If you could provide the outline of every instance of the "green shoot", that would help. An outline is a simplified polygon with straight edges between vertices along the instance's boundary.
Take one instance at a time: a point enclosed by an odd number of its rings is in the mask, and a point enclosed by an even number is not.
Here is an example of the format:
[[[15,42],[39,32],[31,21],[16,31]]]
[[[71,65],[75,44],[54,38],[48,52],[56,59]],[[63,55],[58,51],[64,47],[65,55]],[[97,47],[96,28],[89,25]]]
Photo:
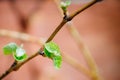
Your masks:
[[[44,50],[45,56],[52,59],[54,63],[54,65],[56,68],[60,68],[61,66],[62,60],[62,56],[61,56],[59,47],[56,43],[52,42],[47,42],[49,43],[45,43],[44,48]]]
[[[64,2],[62,0],[61,4],[61,8],[64,9],[62,10],[66,12],[67,11],[67,7],[71,4],[71,0],[68,0]]]
[[[10,43],[8,44],[3,47],[3,51],[5,55],[13,54],[14,59],[17,61],[24,61],[27,57],[26,51],[23,49],[22,49],[21,45],[20,47],[15,43]]]

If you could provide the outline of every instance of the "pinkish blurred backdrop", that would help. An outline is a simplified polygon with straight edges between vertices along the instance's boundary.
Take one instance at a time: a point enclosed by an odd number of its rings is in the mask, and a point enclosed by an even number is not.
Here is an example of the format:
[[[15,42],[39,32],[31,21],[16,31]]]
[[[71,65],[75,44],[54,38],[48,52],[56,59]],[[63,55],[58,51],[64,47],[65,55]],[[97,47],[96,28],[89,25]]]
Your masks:
[[[77,16],[73,19],[73,22],[75,26],[79,31],[84,41],[89,48],[99,68],[99,70],[102,76],[103,76],[105,80],[120,80],[120,0],[103,0],[103,2],[98,3],[83,12]],[[62,18],[53,0],[39,0],[39,2],[36,2],[36,0],[17,0],[14,5],[9,1],[5,0],[0,0],[0,29],[5,29],[15,31],[24,32],[33,35],[37,37],[44,37],[48,38],[52,32],[60,22],[61,22]],[[3,80],[91,80],[85,76],[81,73],[70,66],[64,62],[63,63],[62,67],[60,70],[56,70],[53,65],[51,61],[49,59],[39,56],[22,66],[20,70],[12,73]],[[55,42],[59,44],[62,51],[73,57],[79,61],[83,65],[87,66],[85,61],[77,46],[67,30],[65,26],[56,36],[54,39]],[[0,37],[0,76],[6,69],[10,68],[9,67],[12,63],[14,61],[11,56],[4,56],[2,52],[2,47],[9,42],[16,42],[19,44],[24,43],[25,48],[29,54],[30,55],[37,51],[40,47],[39,45],[31,43],[25,42],[11,38],[4,37]],[[70,13],[71,13],[80,8],[82,4],[78,3],[76,4],[72,4],[69,8]],[[24,21],[25,20],[28,22],[24,23]]]

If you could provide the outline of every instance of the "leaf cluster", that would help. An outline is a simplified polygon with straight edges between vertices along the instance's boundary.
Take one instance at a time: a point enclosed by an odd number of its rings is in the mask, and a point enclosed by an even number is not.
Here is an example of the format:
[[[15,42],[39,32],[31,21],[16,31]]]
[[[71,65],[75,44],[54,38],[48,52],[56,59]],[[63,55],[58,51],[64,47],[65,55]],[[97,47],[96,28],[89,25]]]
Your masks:
[[[55,43],[51,41],[52,42],[45,43],[44,48],[44,50],[45,56],[52,59],[54,63],[54,65],[58,70],[61,66],[62,60],[62,55],[61,57],[59,46]]]
[[[21,47],[23,46],[18,46],[17,44],[12,42],[13,43],[10,43],[6,45],[3,47],[3,51],[5,55],[13,55],[13,58],[17,61],[24,61],[27,57],[26,51]]]

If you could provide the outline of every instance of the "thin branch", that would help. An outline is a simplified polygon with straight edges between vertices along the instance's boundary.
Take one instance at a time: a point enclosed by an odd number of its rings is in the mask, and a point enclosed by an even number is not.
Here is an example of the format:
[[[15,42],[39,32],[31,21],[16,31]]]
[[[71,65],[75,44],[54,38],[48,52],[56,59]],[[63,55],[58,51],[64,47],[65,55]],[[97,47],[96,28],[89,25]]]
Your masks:
[[[59,31],[64,25],[64,24],[68,22],[64,19],[63,19],[59,26],[58,26],[50,36],[46,42],[46,43],[52,40]]]
[[[57,33],[64,25],[65,24],[70,21],[77,15],[83,11],[91,6],[97,2],[97,0],[95,0],[87,4],[72,14],[68,16],[69,15],[65,15],[61,23],[60,24],[51,35],[46,42],[48,42],[52,40]]]
[[[64,17],[63,20],[53,32],[50,36],[46,42],[48,42],[52,40],[58,32],[59,30],[60,32],[60,30],[64,25],[66,23],[73,19],[73,18],[81,12],[88,8],[89,7],[93,5],[94,4],[90,4],[86,5],[86,7],[83,7],[83,8],[79,10],[75,13],[69,16],[70,17],[66,16]],[[13,71],[15,71],[13,70],[17,68],[18,69],[19,68],[24,64],[35,57],[40,54],[39,51],[40,51],[41,52],[44,47],[43,45],[40,49],[40,50],[37,51],[39,52],[37,52],[33,55],[29,57],[29,58],[22,62],[17,64],[17,65],[7,70],[6,73],[8,71],[10,72],[9,73],[4,75],[4,77],[0,76],[0,80],[1,80]],[[93,1],[93,3],[94,3],[94,2]],[[11,71],[9,71],[9,70],[10,70]]]
[[[0,76],[0,80],[1,80],[11,73],[11,72],[16,71],[23,65],[27,62],[31,60],[38,55],[39,55],[40,51],[37,52],[24,61],[15,65],[11,67],[7,70],[5,70],[7,71]]]
[[[42,39],[37,38],[33,36],[24,33],[16,32],[15,31],[9,31],[9,30],[0,30],[0,36],[9,37],[11,38],[19,39],[23,41],[27,41],[27,42],[33,42],[33,43],[37,43],[37,44],[44,45],[44,43],[45,41],[44,42],[42,41],[43,40],[43,38]],[[82,71],[84,73],[89,76],[89,71],[81,65],[75,60],[71,57],[66,54],[62,54],[62,56],[66,63],[70,64],[71,66],[73,66],[73,68],[77,69],[77,70]],[[8,74],[9,71],[11,71],[11,70],[6,71],[5,74],[3,75]],[[19,68],[21,64],[23,64],[23,63],[19,64]],[[21,36],[24,36],[24,37],[21,37]],[[31,58],[29,58],[29,61]],[[26,61],[23,62],[25,63]],[[24,37],[26,37],[25,39]],[[35,56],[36,54],[34,54]],[[33,57],[32,55],[31,57]],[[31,40],[32,39],[32,40]],[[44,39],[45,40],[45,39]],[[15,65],[14,66],[15,66]],[[15,70],[15,69],[14,69]]]
[[[28,42],[37,43],[38,44],[39,43],[41,45],[45,43],[46,39],[44,38],[38,38],[34,36],[29,35],[27,34],[14,31],[7,30],[1,29],[0,30],[0,36],[4,36],[13,38],[21,40]]]
[[[83,42],[79,33],[75,27],[74,28],[72,24],[69,25],[68,23],[69,27],[67,27],[68,30],[72,36],[75,40],[79,48],[83,54],[85,59],[86,59],[87,62],[89,67],[90,67],[91,73],[92,74],[93,74],[93,80],[99,80],[100,76],[98,70],[98,69],[94,60],[94,59],[91,54],[88,48],[84,42]],[[98,79],[94,79],[95,77]]]
[[[67,23],[67,28],[70,33],[75,40],[79,47],[79,48],[82,52],[87,62],[89,67],[90,67],[91,71],[91,73],[93,76],[91,77],[96,78],[94,77],[100,78],[100,76],[95,62],[89,50],[85,44],[82,40],[80,35],[76,28],[74,26],[72,22],[68,22],[70,23]],[[61,15],[63,15],[63,12],[59,5],[60,4],[60,0],[54,0],[57,5],[59,12],[60,10]],[[97,1],[94,0],[94,1],[87,4],[93,4],[97,2],[98,1],[102,1],[100,0],[95,0]],[[85,7],[86,9],[87,3],[84,7],[83,5],[83,9]],[[80,12],[78,11],[75,13],[77,14]],[[97,79],[92,79],[95,80],[99,80]],[[68,10],[67,13],[68,14],[69,14]],[[82,72],[84,72],[83,70]],[[92,74],[93,73],[95,74]]]
[[[22,40],[23,41],[31,42],[36,43],[42,45],[43,45],[45,41],[43,42],[42,43],[41,39],[35,37],[27,34],[13,31],[5,30],[0,30],[0,36],[9,37]],[[81,71],[86,75],[91,76],[89,77],[93,76],[90,74],[88,70],[81,65],[75,60],[71,57],[66,54],[62,54],[62,56],[66,63],[67,63],[73,67],[74,68],[80,71]],[[2,78],[6,75],[13,71],[15,71],[19,69],[23,64],[29,60],[32,60],[30,59],[38,55],[38,53],[33,54],[30,58],[29,56],[29,59],[25,60],[23,63],[19,63],[17,66],[15,65],[14,64],[15,67],[11,69],[10,67],[9,70],[4,73],[1,78]],[[20,37],[23,36],[27,38]]]
[[[93,77],[93,76],[90,71],[86,68],[84,68],[86,67],[82,65],[77,61],[68,55],[66,54],[62,54],[63,60],[71,66],[77,70],[81,72],[85,75],[91,78]]]
[[[70,15],[70,19],[74,18],[74,17],[80,13],[93,5],[99,1],[97,0],[92,0],[92,1],[88,3],[75,12],[71,14]]]

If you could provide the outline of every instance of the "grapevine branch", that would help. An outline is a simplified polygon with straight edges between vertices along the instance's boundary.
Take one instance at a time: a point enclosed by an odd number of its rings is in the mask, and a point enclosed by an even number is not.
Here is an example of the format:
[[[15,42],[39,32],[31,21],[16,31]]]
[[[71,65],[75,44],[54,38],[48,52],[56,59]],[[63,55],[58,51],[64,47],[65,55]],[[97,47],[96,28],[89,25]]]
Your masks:
[[[47,42],[51,41],[60,30],[64,25],[65,24],[70,21],[76,16],[83,11],[97,2],[99,1],[95,0],[89,3],[83,7],[79,9],[79,10],[68,16],[65,16],[62,21],[58,26],[53,32],[47,40],[46,42]],[[1,80],[7,76],[9,74],[14,71],[16,71],[23,65],[27,62],[29,61],[40,54],[40,55],[44,56],[43,51],[44,46],[42,46],[36,53],[32,55],[24,61],[15,65],[16,66],[11,67],[4,73],[0,76],[0,80]]]

